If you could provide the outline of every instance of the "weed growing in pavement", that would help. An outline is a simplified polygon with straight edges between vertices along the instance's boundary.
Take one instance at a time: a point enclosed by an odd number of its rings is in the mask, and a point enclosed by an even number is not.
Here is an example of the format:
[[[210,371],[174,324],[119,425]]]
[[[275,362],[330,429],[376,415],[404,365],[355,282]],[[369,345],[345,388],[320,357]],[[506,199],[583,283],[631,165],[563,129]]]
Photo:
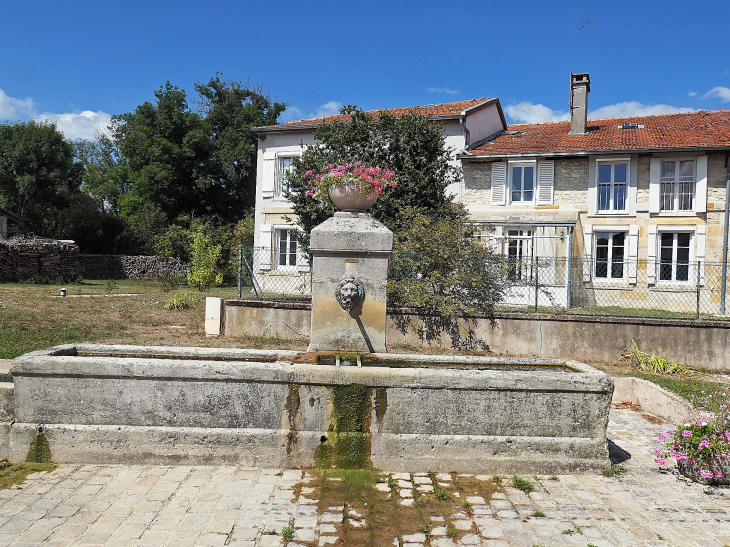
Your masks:
[[[627,472],[627,468],[621,464],[611,464],[610,466],[605,468],[602,473],[604,477],[612,478],[613,477],[617,477]]]
[[[532,514],[531,516],[539,518],[542,518],[546,516],[545,513],[539,510],[535,510]]]
[[[293,538],[295,532],[294,528],[290,526],[285,526],[287,527],[282,528],[281,535],[285,543],[285,544],[290,542]]]
[[[525,479],[521,478],[516,475],[513,475],[512,480],[512,485],[513,487],[522,491],[528,493],[534,490],[534,485],[529,481]]]
[[[446,488],[441,488],[435,492],[435,494],[436,498],[440,501],[444,501],[450,498],[451,497]]]

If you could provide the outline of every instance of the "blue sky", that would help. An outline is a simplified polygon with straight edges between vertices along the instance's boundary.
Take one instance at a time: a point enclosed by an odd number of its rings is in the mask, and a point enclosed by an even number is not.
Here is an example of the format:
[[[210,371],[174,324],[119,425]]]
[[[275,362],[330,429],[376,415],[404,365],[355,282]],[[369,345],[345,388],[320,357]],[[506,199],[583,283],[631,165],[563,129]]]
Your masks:
[[[68,138],[91,137],[95,129],[106,126],[111,115],[131,111],[167,81],[186,90],[191,101],[195,98],[193,83],[206,82],[219,71],[223,78],[261,83],[277,99],[290,105],[282,121],[332,113],[348,102],[369,109],[440,103],[486,96],[499,96],[509,122],[547,121],[565,118],[568,107],[570,72],[589,72],[592,82],[589,103],[590,117],[661,113],[694,109],[730,109],[730,41],[727,30],[730,2],[618,1],[430,1],[268,1],[176,0],[72,1],[0,0],[0,120],[48,119],[57,122]]]

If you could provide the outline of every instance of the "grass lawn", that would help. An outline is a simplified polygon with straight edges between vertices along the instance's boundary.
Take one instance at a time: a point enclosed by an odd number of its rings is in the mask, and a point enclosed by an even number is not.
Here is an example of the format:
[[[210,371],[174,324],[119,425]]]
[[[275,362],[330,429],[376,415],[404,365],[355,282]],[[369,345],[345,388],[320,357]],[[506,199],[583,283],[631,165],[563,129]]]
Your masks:
[[[191,290],[186,286],[181,286],[174,291],[165,293],[160,282],[124,279],[111,282],[104,280],[85,280],[79,283],[65,284],[68,296],[64,298],[59,297],[61,285],[39,285],[10,283],[0,284],[0,359],[10,359],[28,352],[64,343],[85,342],[98,342],[122,344],[198,346],[209,347],[244,347],[249,346],[306,349],[306,342],[292,342],[260,337],[242,338],[229,337],[219,338],[206,338],[204,331],[205,296],[236,298],[236,286],[219,287],[206,292],[193,291],[193,307],[185,310],[165,310],[163,304],[177,292]],[[123,296],[132,293],[138,296]]]

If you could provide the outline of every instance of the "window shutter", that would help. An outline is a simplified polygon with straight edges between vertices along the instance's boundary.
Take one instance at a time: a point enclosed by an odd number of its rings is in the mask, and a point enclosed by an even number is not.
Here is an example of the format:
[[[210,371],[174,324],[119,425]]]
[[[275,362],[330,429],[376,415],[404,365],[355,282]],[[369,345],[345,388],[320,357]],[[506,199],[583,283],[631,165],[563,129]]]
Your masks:
[[[660,213],[660,194],[661,162],[660,158],[652,158],[650,164],[650,174],[649,197],[649,213]]]
[[[261,183],[262,189],[262,198],[270,198],[274,197],[276,173],[276,161],[275,156],[271,158],[265,158],[263,161],[262,179]]]
[[[506,193],[507,171],[507,164],[504,162],[494,162],[492,165],[491,192],[491,205],[506,205]]]
[[[697,239],[696,248],[696,258],[698,265],[699,284],[703,286],[705,285],[705,266],[706,244],[706,233],[707,229],[706,225],[698,225],[696,235]]]
[[[657,225],[649,225],[647,233],[647,262],[646,266],[647,270],[647,284],[656,284],[656,263],[657,241]]]
[[[628,273],[629,283],[633,284],[637,284],[638,254],[638,248],[639,228],[636,224],[629,227],[629,256]]]
[[[694,208],[695,212],[706,212],[707,206],[707,156],[699,156],[696,161],[696,174],[695,197],[695,206]]]
[[[261,270],[271,270],[272,239],[272,224],[262,224],[260,227],[260,237],[259,239],[261,248],[257,250],[258,257],[258,268]]]
[[[592,254],[593,240],[593,225],[586,225],[584,228],[584,247],[583,270],[583,282],[590,282],[592,277],[592,270],[593,258]]]
[[[554,160],[546,160],[544,161],[539,161],[537,167],[538,174],[537,181],[537,195],[536,204],[541,205],[552,205],[553,201],[554,181]]]

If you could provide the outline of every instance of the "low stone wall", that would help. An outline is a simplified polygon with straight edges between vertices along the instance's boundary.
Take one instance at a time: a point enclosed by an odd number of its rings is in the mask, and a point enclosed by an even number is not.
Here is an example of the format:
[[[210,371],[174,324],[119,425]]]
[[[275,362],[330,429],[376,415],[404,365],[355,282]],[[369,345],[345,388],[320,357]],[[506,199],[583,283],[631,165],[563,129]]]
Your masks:
[[[71,278],[78,276],[81,269],[79,262],[79,249],[77,245],[50,239],[19,237],[7,240],[0,239],[0,281],[13,281],[26,278],[37,274],[55,278],[60,276]]]
[[[471,328],[476,337],[485,341],[493,353],[505,355],[565,358],[591,362],[615,362],[629,347],[633,339],[642,351],[650,351],[696,368],[719,371],[730,370],[730,321],[698,321],[646,318],[636,318],[500,312],[494,314],[494,325],[488,316],[477,316],[461,321],[463,338]],[[280,302],[230,300],[225,303],[225,335],[257,334],[263,332],[284,338],[297,338],[296,332],[308,332],[310,307],[304,303],[291,304]],[[420,318],[415,310],[388,308],[387,344],[404,343],[419,346],[424,345],[411,328],[404,334],[397,326],[406,323],[419,324]],[[445,335],[439,344],[450,348],[450,339]]]
[[[80,264],[82,277],[88,279],[121,279],[128,278],[132,279],[155,278],[161,275],[166,275],[183,277],[187,275],[188,265],[174,258],[163,260],[155,256],[104,255],[80,254],[78,257]]]

